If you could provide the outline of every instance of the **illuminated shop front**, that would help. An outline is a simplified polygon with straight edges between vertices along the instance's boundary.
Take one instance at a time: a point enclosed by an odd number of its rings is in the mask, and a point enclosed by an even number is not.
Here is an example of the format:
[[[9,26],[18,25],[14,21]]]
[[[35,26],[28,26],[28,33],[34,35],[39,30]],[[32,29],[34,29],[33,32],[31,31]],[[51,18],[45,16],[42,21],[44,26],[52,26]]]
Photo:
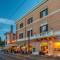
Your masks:
[[[53,44],[52,46],[54,39],[54,37],[48,37],[44,38],[38,39],[40,41],[34,42],[32,43],[33,49],[34,51],[33,52],[34,55],[34,52],[37,53],[37,54],[42,53],[44,53],[44,55],[47,55],[53,52],[51,50],[53,46]],[[34,49],[35,49],[36,50],[34,50]]]
[[[16,52],[17,51],[24,54],[25,53],[29,53],[30,52],[31,54],[32,50],[32,44],[30,42],[29,44],[27,43],[22,42],[24,43],[20,44],[17,46],[19,48],[16,48]],[[17,42],[17,44],[18,44],[18,43]]]
[[[53,43],[53,54],[59,56],[60,56],[60,41],[57,41]]]
[[[60,42],[59,37],[51,36],[49,37],[47,37],[35,39],[31,40],[29,44],[27,43],[29,42],[24,43],[23,41],[23,44],[19,46],[19,49],[20,51],[26,53],[24,52],[29,52],[29,51],[33,53],[31,54],[35,54],[44,53],[44,55],[59,55],[60,53]],[[18,50],[18,49],[17,48],[17,50]]]
[[[56,39],[56,37],[45,37],[47,38],[42,38],[38,41],[40,42],[33,42],[32,47],[33,45],[33,52],[37,53],[36,52],[44,53],[44,55],[55,55],[60,56],[60,43],[59,39]]]
[[[47,42],[44,42],[40,43],[41,50],[40,51],[44,53],[48,53],[48,43]]]

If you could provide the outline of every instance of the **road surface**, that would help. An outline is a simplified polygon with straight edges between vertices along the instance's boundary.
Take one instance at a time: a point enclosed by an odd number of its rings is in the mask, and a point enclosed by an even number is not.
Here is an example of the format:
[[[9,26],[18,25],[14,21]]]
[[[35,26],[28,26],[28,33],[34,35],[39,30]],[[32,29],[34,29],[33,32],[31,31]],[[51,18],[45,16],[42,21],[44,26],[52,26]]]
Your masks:
[[[0,53],[0,60],[60,60],[60,57],[53,57],[43,56],[39,56],[37,59],[37,56],[33,57],[17,57],[17,56],[12,54],[8,54]]]
[[[18,58],[17,56],[10,54],[4,54],[0,53],[0,60],[32,60],[29,58]]]

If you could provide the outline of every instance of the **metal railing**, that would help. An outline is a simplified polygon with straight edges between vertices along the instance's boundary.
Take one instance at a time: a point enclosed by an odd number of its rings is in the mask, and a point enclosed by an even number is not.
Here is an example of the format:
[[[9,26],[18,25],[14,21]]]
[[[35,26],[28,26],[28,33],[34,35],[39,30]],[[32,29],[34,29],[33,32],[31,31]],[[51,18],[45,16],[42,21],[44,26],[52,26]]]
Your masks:
[[[54,32],[52,31],[46,31],[48,32],[44,32],[40,34],[36,34],[34,35],[29,37],[30,40],[40,38],[46,37],[54,35]],[[23,41],[28,40],[28,37],[20,39],[16,40],[18,41]],[[55,35],[57,34],[56,32]]]
[[[48,32],[44,32],[40,34],[36,34],[32,36],[29,37],[29,40],[33,40],[34,39],[46,37],[53,36],[60,35],[60,31],[46,31]],[[19,41],[23,41],[28,40],[28,37],[25,38],[16,40]]]

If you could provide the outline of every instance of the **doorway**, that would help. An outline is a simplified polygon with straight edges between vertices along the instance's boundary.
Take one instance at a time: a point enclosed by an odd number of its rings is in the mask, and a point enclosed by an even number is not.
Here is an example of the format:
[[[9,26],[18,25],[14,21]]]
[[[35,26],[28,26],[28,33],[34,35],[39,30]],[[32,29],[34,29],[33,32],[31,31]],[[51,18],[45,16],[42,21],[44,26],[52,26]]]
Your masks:
[[[40,48],[40,54],[44,55],[48,53],[48,43],[46,42],[42,42],[40,45],[41,50]]]

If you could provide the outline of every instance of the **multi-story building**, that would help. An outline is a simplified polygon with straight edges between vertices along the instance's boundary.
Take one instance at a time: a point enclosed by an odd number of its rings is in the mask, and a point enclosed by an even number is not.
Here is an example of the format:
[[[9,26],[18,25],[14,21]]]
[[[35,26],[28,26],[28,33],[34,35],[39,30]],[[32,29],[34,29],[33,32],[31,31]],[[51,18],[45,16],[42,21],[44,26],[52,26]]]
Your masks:
[[[7,32],[4,34],[6,38],[5,39],[5,49],[9,51],[11,50],[12,51],[14,46],[15,47],[16,47],[15,42],[16,44],[16,35],[17,34],[13,33],[13,26],[11,24],[11,30],[8,32]]]
[[[8,32],[4,35],[6,35],[6,42],[7,46],[8,44],[12,44],[15,43],[16,39],[16,34],[9,32]]]
[[[11,24],[11,28],[10,32],[6,32],[5,34],[6,38],[6,44],[8,45],[9,44],[13,44],[16,40],[16,35],[17,34],[13,33],[13,26]]]
[[[27,50],[28,52],[29,50],[32,51],[32,54],[36,54],[34,53],[38,54],[40,51],[40,53],[44,53],[50,55],[59,55],[60,53],[60,0],[44,0],[41,2],[42,3],[37,6],[31,11],[23,17],[16,22],[16,31],[17,43],[19,43],[22,49],[27,48],[23,51]]]

